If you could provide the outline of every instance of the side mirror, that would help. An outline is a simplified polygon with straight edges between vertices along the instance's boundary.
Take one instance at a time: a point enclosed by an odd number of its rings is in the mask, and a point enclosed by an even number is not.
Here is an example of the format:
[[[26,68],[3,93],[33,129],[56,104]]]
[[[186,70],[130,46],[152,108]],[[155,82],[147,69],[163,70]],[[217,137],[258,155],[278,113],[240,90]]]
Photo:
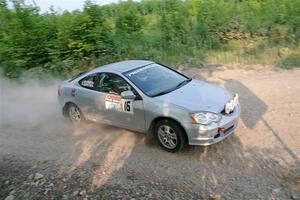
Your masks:
[[[132,100],[136,98],[136,94],[135,96],[134,93],[131,91],[124,91],[121,93],[121,97],[124,99],[132,99]]]

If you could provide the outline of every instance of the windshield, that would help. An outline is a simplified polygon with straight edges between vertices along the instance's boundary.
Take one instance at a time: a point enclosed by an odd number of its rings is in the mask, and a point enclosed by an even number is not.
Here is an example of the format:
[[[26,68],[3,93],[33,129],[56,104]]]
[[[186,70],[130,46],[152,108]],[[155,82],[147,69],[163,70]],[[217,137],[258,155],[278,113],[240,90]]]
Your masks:
[[[170,69],[166,67],[155,63],[155,64],[148,65],[143,67],[126,72],[126,73],[123,74],[129,79],[143,92],[147,95],[152,97],[162,95],[172,91],[182,86],[187,83],[190,79],[189,79],[183,75]]]

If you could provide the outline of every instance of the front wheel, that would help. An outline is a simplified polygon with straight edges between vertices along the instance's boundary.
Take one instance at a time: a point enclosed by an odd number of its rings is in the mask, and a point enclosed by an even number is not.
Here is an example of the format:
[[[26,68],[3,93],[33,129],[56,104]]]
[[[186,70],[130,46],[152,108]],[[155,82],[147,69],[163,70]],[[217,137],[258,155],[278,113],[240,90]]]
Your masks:
[[[83,116],[80,110],[77,105],[76,105],[72,103],[68,105],[68,109],[67,110],[68,116],[70,120],[74,125],[78,125],[82,123],[84,120]]]
[[[155,133],[159,143],[161,147],[170,152],[176,152],[182,149],[186,144],[186,139],[184,131],[182,127],[177,123],[173,121],[169,120],[162,120],[157,123],[155,127]]]

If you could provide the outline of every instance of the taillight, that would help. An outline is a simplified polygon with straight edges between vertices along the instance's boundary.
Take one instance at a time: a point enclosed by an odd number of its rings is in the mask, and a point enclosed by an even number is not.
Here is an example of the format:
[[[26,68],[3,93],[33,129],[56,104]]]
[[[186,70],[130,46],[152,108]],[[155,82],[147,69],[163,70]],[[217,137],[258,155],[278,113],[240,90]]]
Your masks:
[[[59,87],[58,90],[58,96],[61,96],[61,91]]]
[[[71,91],[71,96],[75,97],[76,95],[76,89],[73,88]]]

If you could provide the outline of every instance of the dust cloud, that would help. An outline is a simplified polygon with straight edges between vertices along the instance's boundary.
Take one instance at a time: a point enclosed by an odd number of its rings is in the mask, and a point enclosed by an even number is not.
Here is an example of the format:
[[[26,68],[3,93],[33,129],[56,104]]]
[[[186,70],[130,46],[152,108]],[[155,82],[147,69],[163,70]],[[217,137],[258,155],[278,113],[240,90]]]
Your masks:
[[[29,78],[24,78],[20,81],[11,80],[0,76],[0,93],[1,97],[0,102],[0,124],[2,128],[7,127],[12,127],[20,129],[31,129],[39,127],[44,127],[51,128],[57,127],[62,119],[61,113],[57,99],[57,87],[60,81],[54,79],[43,81],[28,77]]]

